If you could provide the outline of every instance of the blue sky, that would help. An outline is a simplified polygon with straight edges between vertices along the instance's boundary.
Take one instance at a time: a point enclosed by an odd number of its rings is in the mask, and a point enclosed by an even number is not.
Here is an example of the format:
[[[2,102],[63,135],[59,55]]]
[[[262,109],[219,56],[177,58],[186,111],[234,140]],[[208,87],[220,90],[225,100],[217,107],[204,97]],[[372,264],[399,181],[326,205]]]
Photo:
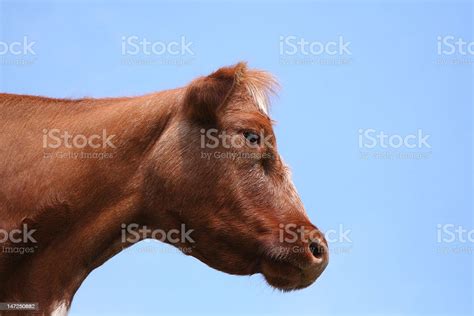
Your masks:
[[[223,315],[401,315],[472,315],[474,242],[459,239],[446,243],[449,232],[442,230],[443,242],[439,242],[440,229],[460,226],[469,231],[474,229],[472,192],[473,80],[474,49],[465,53],[459,46],[451,53],[454,41],[473,42],[473,4],[468,1],[360,1],[356,3],[347,1],[246,1],[242,2],[192,1],[165,2],[161,1],[0,1],[0,89],[4,92],[64,97],[137,95],[184,85],[195,77],[241,60],[248,61],[250,66],[272,71],[279,79],[283,88],[273,103],[272,115],[275,120],[279,151],[292,168],[294,180],[311,219],[323,230],[337,235],[345,231],[350,239],[332,238],[330,264],[316,284],[302,291],[281,293],[268,287],[260,276],[238,277],[215,271],[193,258],[184,256],[168,246],[145,241],[121,253],[93,272],[78,291],[71,309],[71,315]],[[188,43],[188,49],[175,55],[173,50],[132,55],[133,46],[123,43],[133,37],[166,46],[171,42]],[[382,142],[370,138],[383,132],[394,141],[416,134],[415,140],[420,141],[419,131],[429,138],[415,148],[393,144],[385,148]],[[25,35],[34,53],[15,55],[15,49],[2,53],[5,45],[24,40]],[[305,49],[295,45],[297,41],[308,42]],[[347,50],[341,49],[341,39]]]

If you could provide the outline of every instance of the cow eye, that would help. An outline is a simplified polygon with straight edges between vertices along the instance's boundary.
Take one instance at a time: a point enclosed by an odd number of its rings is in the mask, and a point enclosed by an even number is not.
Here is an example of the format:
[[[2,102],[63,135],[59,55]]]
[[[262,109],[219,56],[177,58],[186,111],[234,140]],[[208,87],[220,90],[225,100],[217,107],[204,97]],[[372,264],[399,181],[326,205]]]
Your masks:
[[[243,134],[245,138],[249,141],[250,144],[258,144],[260,140],[260,136],[257,134],[253,132],[244,132]]]

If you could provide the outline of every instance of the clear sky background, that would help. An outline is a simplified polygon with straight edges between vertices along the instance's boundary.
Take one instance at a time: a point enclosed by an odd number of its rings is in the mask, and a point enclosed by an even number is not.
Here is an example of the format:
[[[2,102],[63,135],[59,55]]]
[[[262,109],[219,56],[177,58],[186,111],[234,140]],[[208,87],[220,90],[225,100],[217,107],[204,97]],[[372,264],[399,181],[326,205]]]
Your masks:
[[[453,225],[474,230],[472,193],[473,53],[438,54],[438,37],[450,36],[473,42],[473,4],[468,1],[323,1],[245,1],[241,2],[199,1],[131,1],[0,1],[0,41],[7,43],[22,41],[24,36],[35,42],[32,48],[35,54],[0,53],[0,91],[61,97],[138,95],[184,85],[197,76],[242,60],[248,61],[250,66],[271,71],[279,78],[282,88],[272,107],[280,153],[292,168],[294,180],[311,219],[324,231],[347,232],[349,239],[338,240],[332,233],[330,264],[318,281],[308,289],[283,294],[267,286],[261,276],[243,277],[231,276],[211,269],[194,258],[182,255],[169,246],[145,241],[119,254],[91,273],[77,293],[71,309],[71,315],[399,315],[472,315],[474,241],[438,242],[439,225]],[[383,148],[381,143],[370,149],[359,144],[360,128],[404,136],[422,131],[431,147],[411,148]],[[183,53],[122,55],[123,39],[131,36],[164,42],[184,40],[193,44]],[[291,54],[293,47],[285,44],[292,37],[314,42],[346,41],[348,51],[331,55],[332,51]],[[452,64],[465,60],[471,64]]]

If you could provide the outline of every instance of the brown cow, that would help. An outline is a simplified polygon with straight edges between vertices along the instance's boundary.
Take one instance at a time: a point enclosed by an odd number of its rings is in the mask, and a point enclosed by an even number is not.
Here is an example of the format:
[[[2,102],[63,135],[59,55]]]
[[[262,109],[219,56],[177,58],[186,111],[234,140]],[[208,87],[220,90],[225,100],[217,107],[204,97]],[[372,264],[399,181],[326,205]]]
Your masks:
[[[287,168],[277,153],[271,121],[267,113],[269,95],[276,81],[266,72],[247,69],[243,62],[234,66],[222,68],[208,76],[198,78],[185,87],[137,97],[70,100],[0,93],[0,248],[0,302],[37,302],[41,314],[65,314],[77,289],[90,272],[133,242],[122,237],[131,234],[130,225],[168,232],[186,227],[190,238],[166,238],[162,240],[181,249],[191,249],[186,253],[221,271],[238,275],[262,273],[269,284],[284,291],[306,287],[315,281],[328,263],[327,244],[322,234],[309,220],[292,183]],[[148,233],[141,235],[139,239],[154,237]]]

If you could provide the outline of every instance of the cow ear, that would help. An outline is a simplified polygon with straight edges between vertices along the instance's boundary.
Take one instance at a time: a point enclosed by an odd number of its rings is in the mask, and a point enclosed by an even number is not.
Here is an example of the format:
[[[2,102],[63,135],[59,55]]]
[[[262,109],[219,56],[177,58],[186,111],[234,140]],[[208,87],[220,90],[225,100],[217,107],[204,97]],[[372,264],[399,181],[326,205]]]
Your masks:
[[[183,105],[187,116],[191,119],[204,123],[209,123],[216,122],[218,110],[225,105],[235,86],[239,81],[246,69],[246,64],[242,62],[236,65],[228,67],[224,67],[205,77],[201,77],[190,83],[186,90],[184,101]]]

